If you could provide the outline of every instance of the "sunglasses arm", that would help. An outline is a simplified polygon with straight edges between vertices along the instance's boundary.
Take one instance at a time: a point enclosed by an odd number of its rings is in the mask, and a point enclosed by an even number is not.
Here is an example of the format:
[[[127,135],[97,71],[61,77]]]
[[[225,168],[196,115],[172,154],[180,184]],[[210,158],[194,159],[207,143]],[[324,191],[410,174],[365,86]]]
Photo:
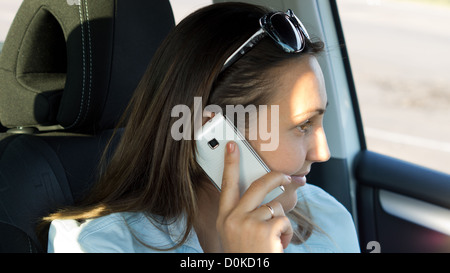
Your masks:
[[[221,71],[223,71],[227,69],[230,65],[237,61],[240,57],[246,53],[257,44],[259,40],[263,38],[266,34],[264,30],[261,28],[254,34],[236,50],[231,55],[225,62]]]

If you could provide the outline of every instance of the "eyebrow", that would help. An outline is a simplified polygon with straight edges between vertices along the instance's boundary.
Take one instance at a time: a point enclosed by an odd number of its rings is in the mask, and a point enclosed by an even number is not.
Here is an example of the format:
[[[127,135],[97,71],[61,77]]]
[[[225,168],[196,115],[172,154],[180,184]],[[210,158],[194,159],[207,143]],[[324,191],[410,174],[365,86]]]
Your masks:
[[[312,110],[307,111],[303,113],[298,114],[293,117],[296,117],[305,116],[313,114],[322,115],[325,113],[327,108],[329,104],[328,100],[325,108],[326,109],[320,108],[319,108]]]

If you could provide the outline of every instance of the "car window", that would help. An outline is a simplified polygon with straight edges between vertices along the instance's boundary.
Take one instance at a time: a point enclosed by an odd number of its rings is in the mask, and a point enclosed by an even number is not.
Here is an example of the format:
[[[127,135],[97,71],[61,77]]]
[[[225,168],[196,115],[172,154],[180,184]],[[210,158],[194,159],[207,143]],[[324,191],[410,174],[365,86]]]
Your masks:
[[[170,1],[174,15],[176,24],[178,23],[185,17],[196,10],[208,5],[212,4],[213,0],[188,0],[190,1],[182,0],[170,0]]]
[[[21,0],[11,0],[7,1],[4,1],[0,2],[0,50],[2,49],[3,43],[5,39],[10,26],[14,18],[16,13],[22,2]]]
[[[406,0],[337,0],[338,6],[357,92],[368,149],[383,154],[401,159],[450,174],[449,160],[450,156],[450,78],[448,74],[450,70],[450,55],[448,51],[450,44],[450,1]]]

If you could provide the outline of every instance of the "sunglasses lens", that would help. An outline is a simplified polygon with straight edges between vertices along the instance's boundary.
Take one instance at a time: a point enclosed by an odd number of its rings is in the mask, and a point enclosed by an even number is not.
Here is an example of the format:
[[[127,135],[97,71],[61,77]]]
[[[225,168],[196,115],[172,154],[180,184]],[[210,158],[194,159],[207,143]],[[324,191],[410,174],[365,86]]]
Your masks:
[[[278,12],[265,14],[259,21],[261,28],[234,52],[231,55],[225,62],[223,66],[222,71],[234,63],[238,59],[252,48],[260,39],[266,35],[270,36],[285,52],[292,53],[298,53],[304,50],[305,44],[309,37],[303,25],[290,8],[286,13]]]
[[[303,39],[296,27],[285,14],[278,13],[273,15],[270,19],[271,25],[271,30],[278,41],[283,47],[285,51],[292,52],[299,51],[302,47]]]

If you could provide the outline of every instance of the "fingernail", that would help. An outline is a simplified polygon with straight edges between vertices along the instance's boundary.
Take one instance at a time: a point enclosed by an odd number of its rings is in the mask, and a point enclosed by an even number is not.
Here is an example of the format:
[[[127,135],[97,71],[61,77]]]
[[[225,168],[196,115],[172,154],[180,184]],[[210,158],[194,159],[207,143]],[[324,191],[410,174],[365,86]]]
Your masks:
[[[292,181],[292,177],[288,175],[286,175],[286,177],[290,183]]]
[[[235,149],[235,143],[233,142],[229,142],[227,145],[227,146],[228,153],[233,153]]]

